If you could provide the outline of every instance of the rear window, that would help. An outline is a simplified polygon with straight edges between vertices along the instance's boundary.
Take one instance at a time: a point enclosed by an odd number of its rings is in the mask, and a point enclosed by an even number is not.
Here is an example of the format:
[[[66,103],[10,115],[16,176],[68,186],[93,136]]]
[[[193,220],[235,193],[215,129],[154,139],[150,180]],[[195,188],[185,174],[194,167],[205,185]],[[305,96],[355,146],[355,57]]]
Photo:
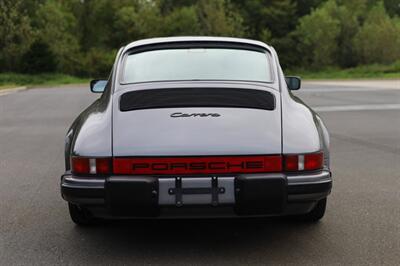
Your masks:
[[[131,54],[126,57],[125,61],[123,77],[123,83],[131,83],[157,81],[188,80],[238,80],[249,81],[272,82],[272,77],[270,63],[270,58],[268,52],[238,49],[216,48],[187,48],[183,49],[170,49],[154,50]]]

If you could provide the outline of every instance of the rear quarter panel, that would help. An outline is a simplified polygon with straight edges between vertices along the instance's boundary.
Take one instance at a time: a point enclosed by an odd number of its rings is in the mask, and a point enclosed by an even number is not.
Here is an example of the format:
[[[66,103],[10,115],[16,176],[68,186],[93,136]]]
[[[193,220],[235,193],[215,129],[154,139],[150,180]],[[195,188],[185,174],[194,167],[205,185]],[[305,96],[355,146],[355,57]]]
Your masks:
[[[67,133],[65,141],[65,160],[66,170],[70,170],[70,165],[69,158],[74,155],[81,156],[107,157],[112,155],[111,134],[112,122],[111,124],[112,111],[110,98],[110,94],[105,94],[94,102],[77,117],[71,126]]]
[[[327,169],[330,165],[329,144],[329,133],[324,123],[317,113],[316,113],[300,99],[292,94],[287,87],[283,71],[282,71],[276,51],[272,48],[271,50],[276,61],[277,71],[279,77],[279,81],[281,93],[282,123],[282,150],[283,154],[294,154],[311,153],[319,151],[324,151],[324,164]]]
[[[330,158],[329,147],[330,143],[328,130],[320,116],[315,112],[299,98],[293,95],[287,87],[283,72],[279,66],[278,72],[281,74],[280,80],[281,86],[282,112],[282,141],[283,145],[282,150],[284,154],[294,154],[311,153],[319,151],[324,151],[324,166],[329,169],[330,165]]]

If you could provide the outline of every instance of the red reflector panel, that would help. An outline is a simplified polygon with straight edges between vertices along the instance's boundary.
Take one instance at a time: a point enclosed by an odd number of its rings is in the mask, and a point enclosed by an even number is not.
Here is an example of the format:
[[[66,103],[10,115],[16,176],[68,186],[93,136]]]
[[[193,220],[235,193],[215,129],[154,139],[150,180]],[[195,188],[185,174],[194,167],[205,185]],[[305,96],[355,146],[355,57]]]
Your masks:
[[[96,161],[96,173],[99,174],[110,174],[111,172],[111,158],[97,158]]]
[[[323,167],[323,153],[321,152],[322,153],[306,154],[304,156],[304,170],[313,170],[322,169]]]
[[[274,156],[226,156],[204,157],[144,157],[122,158],[113,158],[113,169],[115,174],[143,175],[152,174],[170,175],[185,174],[219,174],[224,173],[228,174],[233,173],[253,173],[280,172],[282,169],[282,157],[278,155]]]
[[[89,158],[76,157],[72,157],[71,161],[72,171],[75,174],[86,174],[90,172]]]
[[[298,169],[298,155],[288,155],[284,157],[284,163],[285,163],[284,167],[286,171],[297,171]]]

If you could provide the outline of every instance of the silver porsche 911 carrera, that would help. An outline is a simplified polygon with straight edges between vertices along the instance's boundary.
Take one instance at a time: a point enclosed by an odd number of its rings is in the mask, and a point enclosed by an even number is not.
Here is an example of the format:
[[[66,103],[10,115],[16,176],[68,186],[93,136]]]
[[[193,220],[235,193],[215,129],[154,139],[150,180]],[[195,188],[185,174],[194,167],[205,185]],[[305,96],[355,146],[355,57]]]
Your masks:
[[[79,115],[67,132],[65,144],[65,158],[66,170],[61,179],[61,196],[68,202],[71,219],[79,225],[86,225],[108,218],[228,217],[267,216],[288,216],[305,221],[317,221],[324,216],[328,196],[331,190],[332,182],[329,160],[329,135],[321,118],[290,91],[300,89],[300,79],[296,77],[285,77],[280,66],[277,54],[273,48],[261,42],[243,39],[207,37],[176,37],[141,40],[120,48],[108,80],[93,80],[90,85],[92,92],[102,94],[97,100]]]

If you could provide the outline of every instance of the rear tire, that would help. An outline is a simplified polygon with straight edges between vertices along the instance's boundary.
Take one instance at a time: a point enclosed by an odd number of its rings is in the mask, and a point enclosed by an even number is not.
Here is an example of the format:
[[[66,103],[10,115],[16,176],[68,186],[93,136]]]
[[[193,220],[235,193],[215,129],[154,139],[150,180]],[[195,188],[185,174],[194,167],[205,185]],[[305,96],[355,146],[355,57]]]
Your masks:
[[[318,201],[316,205],[312,210],[311,212],[305,214],[299,215],[294,216],[293,218],[298,221],[314,223],[314,222],[318,222],[321,218],[322,219],[325,213],[326,209],[327,202],[327,198],[325,198],[323,199]]]
[[[70,203],[68,203],[69,210],[70,216],[73,222],[78,225],[81,226],[89,226],[94,224],[98,221],[97,220],[88,210],[77,205]]]

